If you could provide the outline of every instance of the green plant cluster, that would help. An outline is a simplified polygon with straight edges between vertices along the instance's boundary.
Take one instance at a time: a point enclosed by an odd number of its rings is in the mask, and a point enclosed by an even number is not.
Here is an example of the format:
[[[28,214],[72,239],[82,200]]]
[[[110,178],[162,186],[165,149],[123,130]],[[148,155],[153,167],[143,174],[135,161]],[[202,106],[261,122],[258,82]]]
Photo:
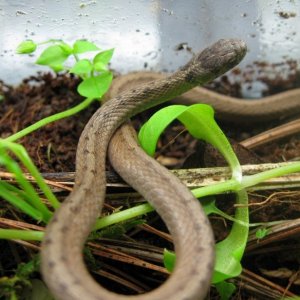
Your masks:
[[[45,118],[19,131],[4,139],[0,139],[0,165],[13,175],[18,185],[16,185],[0,180],[0,196],[17,209],[39,223],[47,224],[54,213],[45,204],[42,197],[46,198],[53,209],[57,209],[60,204],[30,158],[26,150],[17,140],[48,124],[73,115],[88,107],[94,100],[99,101],[108,89],[112,80],[112,74],[108,68],[108,64],[113,54],[113,49],[101,51],[98,46],[91,42],[84,40],[78,40],[71,46],[60,40],[51,40],[38,44],[31,40],[28,40],[21,43],[17,49],[17,53],[22,54],[32,54],[40,47],[51,44],[37,57],[36,64],[47,66],[56,72],[64,71],[75,74],[83,79],[77,88],[78,93],[84,97],[81,103],[64,111]],[[12,278],[4,277],[0,279],[0,298],[4,297],[12,299],[17,299],[17,290],[20,283],[30,285],[38,291],[43,290],[41,282],[32,282],[27,280],[31,272],[21,277],[17,274]],[[44,233],[40,231],[30,230],[0,229],[0,239],[9,239],[32,240],[41,241],[43,237]],[[81,56],[89,53],[87,52],[97,52],[90,60]],[[24,168],[30,175],[25,176],[23,172]],[[5,97],[1,96],[1,101],[5,101]],[[31,184],[33,179],[35,185]],[[28,299],[32,299],[30,295]]]
[[[72,46],[60,40],[51,40],[38,44],[31,40],[28,40],[21,43],[17,48],[17,53],[22,54],[30,54],[36,51],[36,50],[39,45],[50,44],[41,54],[36,61],[36,64],[50,67],[54,72],[67,71],[77,75],[82,78],[82,82],[78,85],[78,93],[82,96],[88,98],[100,99],[107,90],[112,80],[112,73],[108,70],[108,65],[113,55],[114,49],[112,49],[101,51],[99,47],[93,43],[85,40],[76,40]],[[97,54],[93,56],[93,59],[81,58],[79,56],[88,52],[94,52],[97,51]],[[71,67],[67,67],[66,63],[69,58],[73,57],[75,61]]]

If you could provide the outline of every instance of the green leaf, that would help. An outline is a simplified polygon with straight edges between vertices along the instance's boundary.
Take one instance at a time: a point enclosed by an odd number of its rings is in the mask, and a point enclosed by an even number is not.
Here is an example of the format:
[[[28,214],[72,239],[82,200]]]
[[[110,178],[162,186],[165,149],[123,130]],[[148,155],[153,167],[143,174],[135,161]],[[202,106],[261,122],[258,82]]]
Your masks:
[[[187,110],[181,115],[178,118],[186,127],[190,133],[192,135],[196,138],[205,140],[219,150],[230,166],[232,170],[232,177],[241,182],[242,175],[241,168],[238,160],[228,140],[220,128],[217,124],[214,119],[214,112],[211,106],[202,104],[197,104],[195,105],[189,106]]]
[[[66,43],[62,42],[60,42],[59,45],[64,52],[68,55],[71,55],[73,52],[73,50],[71,46]]]
[[[160,110],[155,113],[141,128],[138,135],[139,142],[148,155],[154,156],[155,151],[157,142],[160,136],[167,126],[181,114],[185,111],[187,107],[183,105],[171,105]]]
[[[29,261],[25,263],[19,263],[19,264],[16,271],[16,275],[20,278],[24,278],[26,279],[31,276],[33,272],[37,272],[39,271],[40,263],[40,256],[38,255],[34,255],[32,259]]]
[[[232,294],[235,292],[236,288],[237,287],[233,284],[224,281],[217,284],[215,284],[215,286],[217,290],[221,297],[221,300],[227,300],[231,299]]]
[[[97,76],[88,78],[82,81],[79,85],[77,89],[78,93],[83,96],[89,98],[98,99],[96,98],[101,98],[109,88],[110,85],[113,77],[111,72],[107,72]]]
[[[172,272],[175,266],[176,257],[175,253],[166,249],[164,249],[163,257],[164,265],[169,272]]]
[[[257,230],[255,234],[258,239],[261,239],[265,237],[269,232],[270,231],[266,228],[261,228]]]
[[[65,52],[65,50],[59,45],[53,45],[45,49],[37,60],[36,63],[40,65],[46,65],[50,67],[55,71],[59,71],[63,69],[62,65],[66,60],[69,56],[69,54]]]
[[[242,257],[246,246],[248,235],[249,230],[249,226],[243,225],[235,221],[230,232],[227,238],[220,242],[216,246],[216,259],[215,268],[212,281],[214,283],[218,283],[230,278],[238,276],[242,272],[242,267],[240,263]],[[241,221],[245,224],[249,224],[249,215],[247,206],[248,204],[248,196],[246,190],[242,190],[237,193],[237,203],[242,206],[236,209],[235,216],[236,219]]]
[[[70,70],[69,72],[72,73],[76,74],[80,76],[81,75],[88,75],[92,71],[93,67],[91,63],[88,59],[84,59],[77,61],[74,65]]]
[[[63,65],[61,64],[52,64],[54,65],[49,65],[49,66],[53,71],[57,73],[64,70],[65,69]]]
[[[99,62],[95,64],[94,65],[94,70],[98,72],[106,71],[108,70],[108,66],[107,65],[102,63],[103,62]]]
[[[231,167],[233,174],[232,179],[227,180],[233,182],[229,186],[229,190],[233,183],[234,188],[241,187],[242,174],[239,162],[234,153],[229,142],[213,118],[214,112],[210,106],[202,104],[198,104],[187,107],[180,105],[170,106],[162,109],[153,115],[141,129],[138,136],[142,147],[149,153],[153,155],[157,141],[161,133],[166,127],[170,123],[176,118],[185,125],[188,130],[194,137],[207,141],[219,150]],[[235,220],[230,233],[227,238],[216,245],[216,262],[213,283],[218,283],[230,278],[238,276],[242,269],[240,262],[245,248],[248,235],[249,226],[248,207],[247,209],[248,200],[247,193],[243,190],[233,189],[237,191],[237,203],[243,206],[236,208]],[[206,199],[205,212],[222,214],[224,217],[228,217],[216,207],[213,199]],[[207,187],[197,189],[203,191],[202,196],[206,196],[205,191],[209,192]],[[210,190],[214,193],[214,186],[210,186]]]
[[[114,51],[114,49],[110,49],[101,52],[96,55],[93,60],[94,68],[97,71],[102,71],[107,69],[107,65],[110,61],[113,55]]]
[[[153,156],[158,139],[161,134],[170,123],[177,118],[182,123],[183,123],[190,133],[192,135],[196,138],[205,140],[217,148],[227,161],[232,169],[233,177],[239,181],[241,181],[241,168],[238,160],[231,146],[226,137],[213,118],[214,116],[214,112],[211,106],[204,104],[197,104],[189,106],[179,105],[174,105],[163,108],[157,112],[144,124],[139,133],[138,137],[142,147],[148,154]]]
[[[17,53],[20,54],[28,54],[32,53],[36,50],[37,46],[32,40],[26,40],[19,44],[16,50]]]
[[[34,208],[17,195],[16,195],[9,190],[9,185],[5,186],[0,180],[0,195],[2,199],[4,199],[12,205],[38,221],[39,223],[43,218],[43,217],[42,213]]]
[[[248,234],[248,226],[249,222],[248,211],[246,205],[248,202],[247,193],[243,190],[237,193],[237,203],[246,206],[237,208],[235,217],[239,222],[235,222],[228,237],[216,245],[216,260],[212,283],[218,284],[229,278],[237,277],[242,272],[242,267],[240,262],[243,255],[247,240]],[[165,250],[164,253],[164,264],[168,271],[172,272],[175,265],[176,257],[175,253]],[[212,198],[208,198],[205,200],[206,204],[206,212],[214,212],[214,202]],[[240,224],[241,221],[244,224]]]
[[[74,54],[78,54],[87,52],[92,51],[96,51],[100,49],[93,43],[85,40],[78,40],[74,43],[73,48],[73,52]]]
[[[222,282],[227,279],[236,277],[240,275],[242,271],[242,267],[240,261],[236,259],[232,256],[230,252],[226,251],[227,246],[224,244],[220,245],[222,246],[216,248],[216,262],[213,276],[212,283],[218,283]],[[227,255],[226,257],[225,255],[225,251]]]

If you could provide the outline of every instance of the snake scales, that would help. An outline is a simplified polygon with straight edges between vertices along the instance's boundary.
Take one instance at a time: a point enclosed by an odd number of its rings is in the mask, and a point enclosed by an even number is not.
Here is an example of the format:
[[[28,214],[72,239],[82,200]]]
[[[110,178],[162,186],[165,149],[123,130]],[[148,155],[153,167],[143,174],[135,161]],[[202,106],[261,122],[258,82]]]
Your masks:
[[[300,114],[300,88],[293,89],[259,99],[251,99],[243,101],[240,99],[229,96],[223,95],[199,86],[198,86],[175,98],[172,102],[177,102],[187,104],[205,103],[213,106],[217,117],[224,120],[247,123],[251,122],[266,121],[283,118],[288,116]],[[128,88],[136,86],[140,84],[144,84],[150,81],[163,79],[166,75],[154,72],[135,72],[117,77],[114,81],[106,97],[111,98]]]
[[[203,84],[219,76],[237,64],[244,56],[246,52],[246,45],[240,40],[229,39],[219,41],[206,49],[196,56],[180,70],[169,77],[135,88],[108,101],[95,113],[86,126],[81,136],[77,150],[76,165],[76,177],[74,189],[55,214],[46,229],[45,238],[42,244],[42,271],[44,279],[56,299],[74,300],[85,299],[92,300],[147,299],[203,299],[209,287],[214,259],[213,237],[209,223],[199,204],[185,186],[150,158],[142,162],[134,158],[140,150],[134,146],[130,146],[133,138],[130,130],[125,129],[125,133],[114,137],[109,153],[111,160],[115,154],[121,163],[116,163],[116,170],[154,206],[165,222],[174,239],[175,250],[177,254],[177,260],[175,270],[167,281],[157,289],[146,294],[134,296],[118,295],[103,288],[92,279],[84,265],[82,251],[86,240],[97,218],[101,212],[105,196],[105,162],[108,145],[112,136],[119,126],[132,116],[148,108],[166,101],[191,89],[196,85]],[[123,158],[123,154],[118,152],[118,142],[122,144],[122,138],[126,140],[129,154],[133,154],[133,162]]]

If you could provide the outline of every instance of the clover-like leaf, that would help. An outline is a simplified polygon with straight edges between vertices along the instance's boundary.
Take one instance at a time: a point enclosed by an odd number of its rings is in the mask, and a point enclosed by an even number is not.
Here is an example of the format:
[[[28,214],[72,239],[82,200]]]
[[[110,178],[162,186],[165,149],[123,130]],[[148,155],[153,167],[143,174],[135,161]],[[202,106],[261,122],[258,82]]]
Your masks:
[[[104,72],[108,70],[108,66],[107,65],[102,63],[103,62],[98,62],[94,64],[94,70],[98,72],[103,72],[104,70]]]
[[[107,65],[110,61],[113,55],[114,51],[114,49],[109,49],[104,51],[103,51],[99,53],[94,57],[93,62],[95,64],[100,63],[104,65]]]
[[[71,55],[73,52],[73,50],[71,46],[64,42],[60,42],[59,45],[64,52],[68,55]]]
[[[32,53],[36,50],[37,46],[38,45],[31,40],[26,40],[19,44],[16,50],[16,53],[21,54],[28,54]]]
[[[83,59],[78,61],[74,64],[74,65],[70,70],[69,72],[80,76],[81,75],[86,75],[90,73],[92,71],[93,67],[91,63],[88,59]]]
[[[79,54],[92,51],[98,51],[99,49],[95,44],[86,40],[78,40],[74,43],[73,48],[73,53],[75,54]]]
[[[69,54],[59,45],[53,45],[45,49],[37,60],[36,63],[40,65],[46,65],[50,67],[55,70],[59,70],[59,71],[63,69],[63,64],[69,56]]]
[[[107,72],[96,76],[87,78],[80,83],[77,89],[79,94],[85,97],[90,98],[96,99],[100,98],[105,94],[109,87],[111,83],[113,77],[111,72]]]
[[[53,70],[53,71],[57,73],[64,70],[65,69],[63,65],[61,64],[54,64],[52,65],[52,64],[48,66]]]

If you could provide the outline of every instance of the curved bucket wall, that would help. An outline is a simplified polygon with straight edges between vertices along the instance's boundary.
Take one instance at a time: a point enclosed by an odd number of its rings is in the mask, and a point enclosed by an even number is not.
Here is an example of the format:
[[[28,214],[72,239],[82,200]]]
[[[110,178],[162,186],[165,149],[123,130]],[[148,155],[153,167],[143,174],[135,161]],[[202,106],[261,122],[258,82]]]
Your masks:
[[[164,0],[142,0],[128,1],[116,0],[80,1],[70,0],[44,1],[0,0],[0,79],[10,84],[16,84],[29,75],[44,69],[33,65],[34,58],[15,54],[15,50],[18,44],[25,39],[32,39],[38,43],[55,37],[70,43],[79,38],[92,40],[102,47],[116,49],[111,67],[121,73],[137,70],[173,71],[186,62],[197,51],[220,38],[233,37],[242,38],[247,42],[249,50],[247,56],[240,66],[243,74],[230,76],[230,81],[241,81],[243,85],[243,94],[247,97],[259,97],[266,86],[259,78],[263,76],[271,78],[278,76],[286,78],[295,73],[300,60],[300,1],[234,0],[230,1],[224,0],[215,1],[203,0],[176,1]]]

